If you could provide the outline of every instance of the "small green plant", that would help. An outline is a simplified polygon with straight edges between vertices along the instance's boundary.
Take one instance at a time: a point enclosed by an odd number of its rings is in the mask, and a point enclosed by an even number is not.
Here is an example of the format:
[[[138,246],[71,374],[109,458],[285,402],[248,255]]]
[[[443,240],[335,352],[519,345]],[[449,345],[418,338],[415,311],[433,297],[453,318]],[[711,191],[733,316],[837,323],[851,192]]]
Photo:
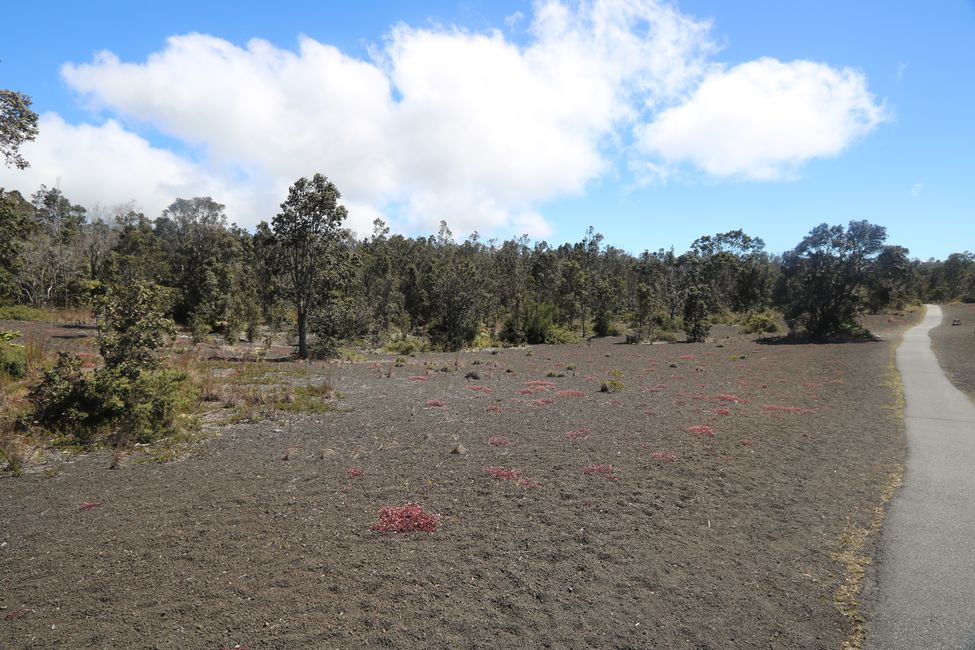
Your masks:
[[[601,384],[600,391],[606,393],[620,393],[625,389],[625,385],[623,381],[619,379],[612,379],[606,381]]]
[[[26,374],[28,362],[27,353],[25,346],[13,343],[14,340],[20,337],[20,332],[14,331],[0,330],[0,375],[4,374],[14,378],[21,378]]]
[[[396,367],[402,367],[406,366],[407,359],[401,356],[397,356],[395,360],[394,365]]]
[[[298,386],[293,387],[289,385],[273,406],[279,410],[296,413],[322,413],[337,410],[333,399],[335,395],[334,388],[327,382],[320,385]]]

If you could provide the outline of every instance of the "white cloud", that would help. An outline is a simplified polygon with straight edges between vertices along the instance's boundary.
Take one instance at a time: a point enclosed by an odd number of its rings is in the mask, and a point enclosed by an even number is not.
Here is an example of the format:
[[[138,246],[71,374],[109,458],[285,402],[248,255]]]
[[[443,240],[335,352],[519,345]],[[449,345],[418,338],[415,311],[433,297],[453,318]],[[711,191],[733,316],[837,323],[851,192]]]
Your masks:
[[[911,188],[910,193],[911,198],[919,198],[923,192],[925,187],[924,183],[919,182],[914,184]]]
[[[708,74],[687,101],[662,111],[653,122],[638,129],[639,145],[643,151],[671,164],[687,161],[714,176],[764,180],[788,178],[808,159],[834,156],[888,118],[884,107],[877,104],[869,92],[864,75],[847,68],[837,70],[824,64],[802,61],[784,63],[768,57],[726,69],[717,69]]]
[[[196,165],[166,150],[153,147],[144,139],[126,130],[112,119],[100,126],[67,124],[58,114],[46,113],[40,116],[39,127],[42,137],[24,146],[22,151],[32,165],[24,171],[10,172],[8,177],[0,177],[0,181],[14,181],[7,187],[18,187],[30,194],[42,184],[49,186],[59,185],[64,194],[74,202],[89,206],[100,203],[110,205],[125,203],[134,198],[150,218],[157,216],[177,196],[209,195],[219,199],[245,205],[254,198],[252,190],[246,186],[236,187],[208,173]]]
[[[0,170],[0,185],[9,174],[19,184],[61,181],[72,200],[109,203],[134,197],[153,215],[174,198],[206,193],[227,204],[230,217],[245,226],[273,216],[294,179],[322,171],[342,190],[354,229],[368,233],[376,216],[422,232],[433,232],[442,218],[458,233],[526,232],[542,237],[552,230],[536,206],[547,200],[584,193],[588,182],[613,172],[620,157],[630,170],[649,170],[662,179],[673,165],[686,160],[715,175],[774,179],[811,157],[835,154],[882,119],[860,74],[807,63],[782,64],[766,59],[725,70],[708,60],[715,52],[708,22],[696,20],[657,0],[598,0],[576,4],[545,0],[535,3],[524,46],[514,43],[500,31],[474,33],[455,28],[394,26],[369,60],[355,59],[326,44],[301,36],[295,52],[255,38],[242,47],[203,33],[174,36],[143,62],[125,62],[106,50],[87,63],[63,65],[62,76],[87,106],[113,117],[100,126],[66,124],[55,116],[45,116],[38,141],[25,151],[34,166],[24,175]],[[196,153],[184,157],[156,147],[120,124],[158,131]]]

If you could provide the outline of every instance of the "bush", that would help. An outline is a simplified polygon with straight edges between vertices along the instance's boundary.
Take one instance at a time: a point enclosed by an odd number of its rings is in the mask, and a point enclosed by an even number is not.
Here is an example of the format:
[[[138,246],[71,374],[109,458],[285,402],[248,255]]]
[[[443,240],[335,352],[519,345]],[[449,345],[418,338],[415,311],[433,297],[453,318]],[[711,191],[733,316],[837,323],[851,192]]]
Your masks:
[[[178,431],[180,416],[190,412],[200,400],[184,373],[160,367],[157,350],[174,330],[172,322],[163,316],[164,291],[152,283],[137,282],[132,284],[113,286],[93,285],[92,290],[98,321],[98,344],[105,366],[87,374],[79,358],[62,352],[53,368],[47,370],[31,389],[29,397],[34,406],[34,419],[49,430],[70,436],[83,444],[99,442],[102,437],[110,434],[118,450],[132,442],[149,443]]]
[[[0,330],[0,375],[7,375],[16,378],[21,378],[26,374],[27,364],[27,356],[25,346],[12,343],[12,341],[20,336],[20,332]]]
[[[428,351],[429,345],[424,341],[415,337],[409,336],[401,336],[392,339],[386,343],[383,350],[400,355],[410,355],[419,352]]]
[[[191,413],[198,398],[185,373],[167,369],[142,372],[133,377],[117,368],[102,368],[89,373],[83,371],[80,359],[62,352],[53,368],[44,372],[40,381],[30,390],[30,399],[35,408],[34,417],[38,424],[53,432],[72,437],[80,444],[87,445],[99,442],[113,432],[120,438],[141,443],[149,443],[178,432],[180,416]]]
[[[745,319],[742,325],[742,330],[746,333],[774,333],[780,331],[779,320],[779,316],[774,312],[770,310],[752,313]]]
[[[600,391],[606,393],[619,393],[623,391],[625,387],[625,385],[623,381],[619,379],[612,379],[602,383]]]

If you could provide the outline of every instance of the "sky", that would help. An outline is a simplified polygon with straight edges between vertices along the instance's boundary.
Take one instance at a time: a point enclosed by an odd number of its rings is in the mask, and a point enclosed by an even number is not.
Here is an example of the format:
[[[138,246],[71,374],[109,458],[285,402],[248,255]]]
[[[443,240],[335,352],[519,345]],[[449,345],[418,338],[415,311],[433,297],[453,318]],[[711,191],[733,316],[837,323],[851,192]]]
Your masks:
[[[865,219],[888,228],[888,243],[909,247],[912,258],[929,259],[975,248],[975,1],[771,0],[661,2],[654,0],[324,3],[320,2],[36,2],[4,7],[5,35],[0,44],[0,86],[29,94],[40,117],[40,136],[21,150],[32,166],[26,170],[0,167],[0,186],[30,195],[43,183],[99,214],[130,201],[152,219],[177,197],[209,196],[226,205],[229,219],[247,228],[272,219],[295,179],[322,172],[340,188],[353,230],[368,236],[377,217],[407,236],[434,234],[443,219],[459,239],[477,231],[483,240],[523,235],[557,244],[580,240],[590,224],[611,244],[632,253],[673,247],[681,253],[699,236],[742,228],[776,254],[792,248],[816,225]]]

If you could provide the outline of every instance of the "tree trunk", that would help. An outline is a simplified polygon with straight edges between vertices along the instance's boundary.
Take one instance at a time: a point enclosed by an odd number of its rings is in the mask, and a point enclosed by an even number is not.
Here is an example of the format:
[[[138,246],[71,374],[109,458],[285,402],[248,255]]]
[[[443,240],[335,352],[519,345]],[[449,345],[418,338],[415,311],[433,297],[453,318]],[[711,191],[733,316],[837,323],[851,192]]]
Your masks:
[[[307,314],[306,310],[302,309],[298,311],[298,355],[299,359],[308,359],[307,344]]]

